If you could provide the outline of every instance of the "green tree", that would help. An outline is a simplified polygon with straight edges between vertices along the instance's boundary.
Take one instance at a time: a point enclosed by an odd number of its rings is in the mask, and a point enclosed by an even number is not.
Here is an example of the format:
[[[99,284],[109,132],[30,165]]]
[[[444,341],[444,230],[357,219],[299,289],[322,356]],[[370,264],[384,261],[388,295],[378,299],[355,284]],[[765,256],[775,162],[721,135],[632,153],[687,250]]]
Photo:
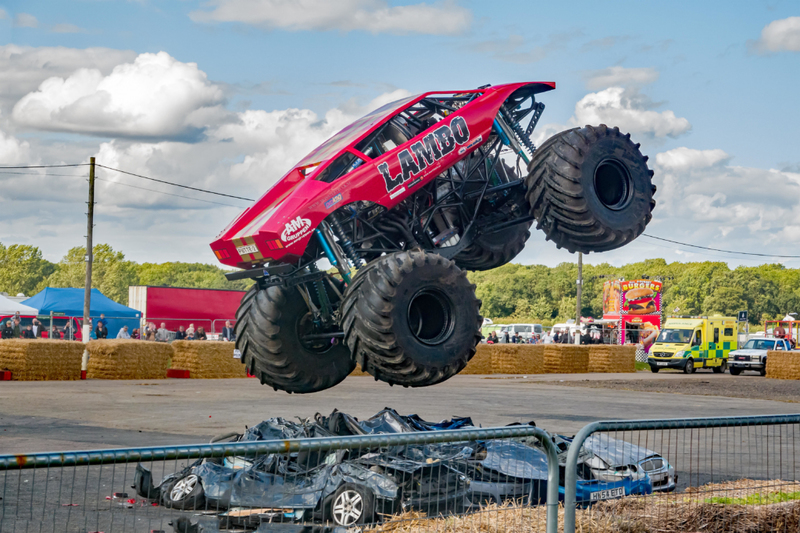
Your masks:
[[[216,266],[199,263],[168,262],[160,264],[150,263],[144,263],[136,266],[138,278],[138,283],[142,285],[222,289],[245,290],[253,283],[249,280],[228,281],[225,277],[225,271]]]
[[[115,301],[126,304],[128,300],[128,287],[139,283],[134,262],[126,260],[124,254],[113,250],[112,246],[105,244],[98,244],[93,247],[94,258],[92,276],[92,287],[98,289],[105,295]],[[57,265],[57,269],[47,280],[48,285],[52,287],[72,287],[79,288],[85,286],[85,263],[86,247],[76,247],[69,250],[62,260]]]
[[[40,250],[36,246],[14,244],[6,247],[0,242],[0,292],[6,292],[13,296],[19,293],[23,293],[27,296],[31,296],[39,290],[48,276],[54,272],[55,268],[54,264],[44,259]]]

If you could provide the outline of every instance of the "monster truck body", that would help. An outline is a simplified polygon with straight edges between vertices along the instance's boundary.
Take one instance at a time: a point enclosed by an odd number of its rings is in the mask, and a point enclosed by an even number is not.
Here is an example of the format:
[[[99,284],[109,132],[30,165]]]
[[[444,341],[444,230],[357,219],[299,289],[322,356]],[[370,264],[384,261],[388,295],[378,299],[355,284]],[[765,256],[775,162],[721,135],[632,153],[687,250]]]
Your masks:
[[[378,379],[406,386],[426,386],[446,380],[466,366],[480,337],[479,303],[463,270],[487,270],[509,262],[523,249],[533,220],[557,246],[585,252],[615,249],[638,237],[650,219],[655,191],[646,161],[629,137],[607,126],[577,128],[555,135],[537,149],[529,138],[544,108],[535,96],[555,88],[552,82],[529,82],[451,92],[429,92],[387,104],[348,126],[305,157],[216,238],[210,246],[221,263],[244,270],[228,275],[230,279],[252,278],[257,281],[242,301],[237,317],[237,346],[248,369],[265,383],[290,392],[314,392],[340,383],[357,363]],[[334,274],[318,269],[321,259],[336,268]]]
[[[353,202],[368,201],[388,209],[392,209],[444,171],[488,141],[500,107],[516,89],[524,88],[531,95],[555,89],[554,82],[540,83],[518,83],[456,93],[430,92],[406,98],[383,106],[348,126],[309,154],[228,227],[211,246],[221,263],[245,269],[270,261],[296,263],[305,251],[316,227],[332,212]],[[373,159],[357,148],[359,144],[404,109],[418,105],[423,99],[456,95],[472,101],[427,128],[419,131],[405,143]],[[360,161],[358,166],[343,174]]]

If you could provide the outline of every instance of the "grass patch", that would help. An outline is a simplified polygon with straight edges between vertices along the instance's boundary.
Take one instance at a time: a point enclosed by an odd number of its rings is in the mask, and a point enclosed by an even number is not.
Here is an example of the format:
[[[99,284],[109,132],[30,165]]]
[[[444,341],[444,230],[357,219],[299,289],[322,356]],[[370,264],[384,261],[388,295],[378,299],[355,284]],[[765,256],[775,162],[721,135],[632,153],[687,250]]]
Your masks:
[[[643,362],[637,362],[639,361],[635,362],[635,370],[638,371],[650,371],[650,367],[649,363]]]
[[[769,493],[765,495],[759,493],[751,494],[745,497],[734,498],[728,497],[714,497],[706,499],[705,503],[729,505],[763,505],[787,502],[800,499],[800,491],[787,493],[785,492],[779,492]]]

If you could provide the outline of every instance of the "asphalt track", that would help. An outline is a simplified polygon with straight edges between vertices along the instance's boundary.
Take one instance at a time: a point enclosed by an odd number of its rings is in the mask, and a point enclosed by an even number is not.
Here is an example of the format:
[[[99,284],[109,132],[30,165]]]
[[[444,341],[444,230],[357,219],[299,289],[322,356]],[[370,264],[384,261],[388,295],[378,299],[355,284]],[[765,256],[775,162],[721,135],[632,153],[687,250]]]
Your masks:
[[[221,433],[238,432],[269,417],[309,417],[318,412],[327,414],[336,408],[363,419],[388,406],[404,414],[416,413],[430,421],[465,415],[485,427],[532,421],[552,433],[571,435],[594,420],[771,414],[800,412],[795,394],[786,394],[786,401],[778,400],[787,383],[754,375],[737,377],[701,372],[691,376],[664,372],[655,375],[648,373],[627,374],[507,376],[458,376],[438,386],[422,389],[394,388],[366,377],[351,377],[338,387],[313,395],[291,395],[261,386],[255,379],[197,380],[34,382],[0,382],[0,453],[16,453],[197,443]],[[131,507],[124,498],[108,500],[114,492],[127,491],[132,498],[133,465],[108,465],[91,467],[29,470],[0,473],[0,531],[172,531],[169,522],[181,514],[137,499]],[[800,428],[784,426],[775,431],[743,428],[715,431],[647,432],[610,435],[660,452],[676,467],[679,491],[708,482],[747,477],[757,479],[798,479],[797,453],[800,449]],[[155,479],[181,469],[185,462],[150,463]]]

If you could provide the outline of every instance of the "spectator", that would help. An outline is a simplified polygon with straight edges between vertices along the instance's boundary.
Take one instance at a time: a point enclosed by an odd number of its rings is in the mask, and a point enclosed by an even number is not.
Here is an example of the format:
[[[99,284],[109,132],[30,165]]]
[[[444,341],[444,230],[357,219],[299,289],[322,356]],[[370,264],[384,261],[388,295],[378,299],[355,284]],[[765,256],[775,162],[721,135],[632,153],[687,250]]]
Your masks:
[[[118,332],[117,339],[131,339],[131,335],[128,331],[128,326],[123,326],[123,328]]]
[[[95,335],[98,340],[102,339],[106,339],[108,336],[108,330],[104,322],[98,320],[98,324],[95,330]]]
[[[144,340],[149,341],[155,341],[156,331],[155,324],[151,323],[147,323],[145,327],[144,336]]]
[[[515,332],[511,337],[511,343],[512,343],[516,344],[518,340],[517,334]]]
[[[140,329],[138,328],[134,328],[131,333],[131,339],[138,340],[140,339]]]
[[[509,343],[510,341],[510,336],[507,330],[504,334],[503,338],[503,342],[505,343]]]
[[[197,340],[207,340],[207,337],[203,327],[202,326],[197,329],[195,336],[196,341]]]
[[[169,332],[166,328],[166,324],[162,322],[159,329],[157,331],[155,337],[156,342],[169,342]]]
[[[178,330],[175,334],[175,340],[185,340],[187,336],[185,329],[183,326],[179,326]]]
[[[0,333],[0,336],[4,339],[11,339],[13,338],[13,334],[12,321],[8,320],[5,324]]]
[[[226,341],[235,341],[235,334],[230,321],[225,321],[225,327],[223,328],[221,338]]]
[[[38,319],[34,318],[32,321],[32,330],[34,334],[34,338],[41,338],[44,331],[44,329]]]
[[[64,335],[64,340],[75,340],[74,330],[73,325],[73,320],[69,319],[63,331]]]
[[[21,320],[20,312],[18,311],[17,310],[12,318],[12,322],[18,320],[22,321]]]
[[[192,323],[191,322],[189,328],[187,328],[186,333],[186,340],[195,340],[195,331],[194,324]]]
[[[23,330],[22,334],[22,338],[25,339],[35,339],[36,337],[32,329],[33,325],[29,325]]]
[[[101,323],[102,323],[106,329],[108,326],[108,322],[103,313],[101,313],[100,317],[97,322],[98,327]]]

